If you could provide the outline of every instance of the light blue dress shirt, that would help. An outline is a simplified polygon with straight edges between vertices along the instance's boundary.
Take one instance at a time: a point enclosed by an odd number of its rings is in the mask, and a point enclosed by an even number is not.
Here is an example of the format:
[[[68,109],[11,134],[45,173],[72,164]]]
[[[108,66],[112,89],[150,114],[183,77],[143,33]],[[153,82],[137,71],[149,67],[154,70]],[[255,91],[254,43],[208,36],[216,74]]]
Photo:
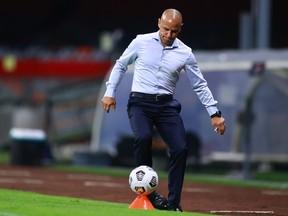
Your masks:
[[[160,38],[159,31],[151,33],[138,35],[129,45],[117,61],[112,69],[109,79],[106,84],[106,88],[105,96],[115,98],[117,86],[119,85],[130,64],[134,63],[134,71],[131,91],[153,94],[170,94],[174,95],[178,79],[182,70],[186,72],[192,87],[198,96],[201,102],[205,107],[210,116],[218,110],[216,106],[217,102],[214,98],[199,68],[196,60],[191,48],[186,45],[180,40],[176,38],[172,46],[163,47]]]

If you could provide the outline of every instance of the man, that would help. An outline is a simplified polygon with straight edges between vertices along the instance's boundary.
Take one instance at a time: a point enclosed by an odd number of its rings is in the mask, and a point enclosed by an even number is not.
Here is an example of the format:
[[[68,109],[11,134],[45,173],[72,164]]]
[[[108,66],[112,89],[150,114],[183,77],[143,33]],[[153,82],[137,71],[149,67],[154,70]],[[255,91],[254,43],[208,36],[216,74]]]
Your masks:
[[[102,100],[103,109],[108,113],[111,109],[116,110],[116,101],[115,96],[117,87],[120,83],[129,64],[135,63],[133,80],[127,110],[132,130],[135,136],[134,151],[137,166],[144,165],[152,166],[151,146],[152,142],[153,126],[155,126],[168,147],[169,158],[170,162],[169,166],[168,183],[168,200],[156,192],[149,195],[148,198],[156,209],[176,211],[182,211],[180,202],[186,164],[187,150],[185,138],[185,131],[182,119],[180,116],[181,104],[173,97],[178,79],[181,71],[184,70],[187,74],[193,89],[211,117],[211,123],[217,133],[223,135],[225,131],[225,119],[221,116],[221,112],[216,108],[217,101],[215,101],[199,68],[195,58],[190,48],[177,38],[182,28],[182,16],[180,12],[174,9],[166,9],[158,20],[158,24],[159,30],[156,32],[139,35],[132,41],[115,64],[111,72],[110,77],[106,85],[107,89]]]

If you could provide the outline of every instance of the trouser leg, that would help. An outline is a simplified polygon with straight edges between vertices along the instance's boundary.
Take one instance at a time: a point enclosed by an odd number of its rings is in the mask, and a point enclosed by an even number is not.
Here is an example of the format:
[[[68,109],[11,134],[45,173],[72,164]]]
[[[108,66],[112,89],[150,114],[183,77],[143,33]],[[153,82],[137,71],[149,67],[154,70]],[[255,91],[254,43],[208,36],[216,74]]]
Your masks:
[[[132,106],[134,107],[130,107],[128,112],[131,128],[135,137],[134,146],[134,155],[136,162],[136,166],[145,165],[152,167],[153,166],[152,159],[152,149],[151,151],[152,143],[152,135],[153,121],[144,113],[142,108],[138,106]]]
[[[181,107],[179,103],[174,101],[171,106],[167,107],[167,110],[161,113],[160,117],[157,118],[157,122],[156,126],[161,136],[164,140],[167,145],[168,145],[170,162],[169,166],[168,183],[168,188],[169,192],[168,197],[168,201],[175,203],[180,203],[186,165],[187,151],[185,136],[185,131],[182,119],[179,113]]]

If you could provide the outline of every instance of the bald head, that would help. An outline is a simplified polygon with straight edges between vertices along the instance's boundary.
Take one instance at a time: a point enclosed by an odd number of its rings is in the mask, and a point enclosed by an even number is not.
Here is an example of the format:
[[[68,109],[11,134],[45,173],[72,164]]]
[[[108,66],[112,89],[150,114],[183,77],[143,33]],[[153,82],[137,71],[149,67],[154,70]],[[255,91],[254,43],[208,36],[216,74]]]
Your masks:
[[[174,9],[166,9],[162,14],[161,19],[165,20],[169,22],[177,22],[178,24],[182,24],[182,15],[178,10]]]

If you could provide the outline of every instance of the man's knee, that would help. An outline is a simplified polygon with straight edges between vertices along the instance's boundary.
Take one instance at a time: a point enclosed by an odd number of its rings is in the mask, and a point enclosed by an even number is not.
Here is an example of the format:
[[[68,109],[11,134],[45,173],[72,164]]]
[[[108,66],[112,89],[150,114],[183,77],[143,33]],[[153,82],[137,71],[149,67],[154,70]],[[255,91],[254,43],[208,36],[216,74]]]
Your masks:
[[[152,135],[150,134],[142,134],[140,135],[135,137],[135,145],[146,146],[150,146],[151,148],[152,142]]]
[[[183,147],[175,149],[176,150],[170,151],[170,158],[176,158],[174,157],[180,158],[178,157],[186,158],[188,154],[188,150],[186,146],[183,146]]]

